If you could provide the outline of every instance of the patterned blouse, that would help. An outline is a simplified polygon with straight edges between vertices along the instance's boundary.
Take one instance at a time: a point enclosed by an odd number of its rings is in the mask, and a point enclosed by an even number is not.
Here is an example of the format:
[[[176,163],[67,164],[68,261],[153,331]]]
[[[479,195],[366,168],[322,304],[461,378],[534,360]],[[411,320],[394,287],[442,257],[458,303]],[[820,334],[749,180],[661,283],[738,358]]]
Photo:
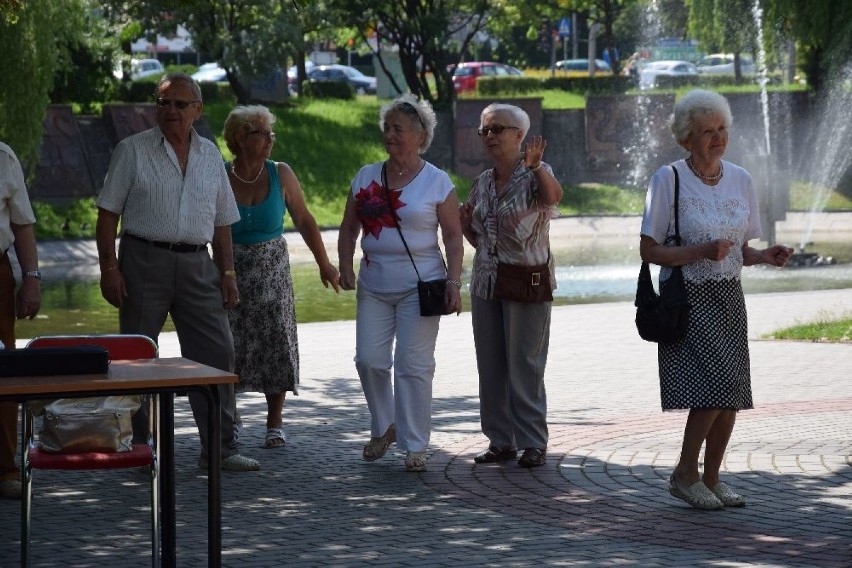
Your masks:
[[[470,292],[484,299],[491,299],[498,262],[524,266],[540,265],[548,262],[551,266],[551,285],[556,288],[552,258],[549,253],[549,238],[550,220],[559,215],[557,206],[540,204],[538,200],[539,186],[534,173],[528,170],[521,162],[516,168],[501,195],[497,196],[493,169],[485,170],[475,181],[467,201],[473,206],[471,228],[476,237],[476,252],[474,258]],[[542,167],[552,173],[551,167],[542,161]]]

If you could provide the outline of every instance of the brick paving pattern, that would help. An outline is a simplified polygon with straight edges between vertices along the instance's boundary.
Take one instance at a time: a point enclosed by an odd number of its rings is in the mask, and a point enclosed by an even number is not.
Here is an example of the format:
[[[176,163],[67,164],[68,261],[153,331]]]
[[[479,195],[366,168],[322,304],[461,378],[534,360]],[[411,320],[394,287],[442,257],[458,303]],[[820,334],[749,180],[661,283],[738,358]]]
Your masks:
[[[665,484],[677,458],[685,414],[660,412],[655,347],[636,336],[629,302],[554,308],[551,351],[546,378],[551,436],[547,466],[527,471],[514,464],[473,466],[472,456],[487,444],[479,430],[477,382],[469,315],[444,318],[439,335],[429,470],[420,474],[405,473],[401,454],[394,451],[375,463],[363,462],[359,454],[368,435],[368,415],[353,364],[354,322],[311,323],[299,327],[303,374],[299,397],[289,397],[285,408],[286,448],[263,450],[265,402],[261,394],[240,395],[239,404],[244,421],[243,452],[262,461],[260,473],[223,473],[223,562],[225,566],[528,566],[532,565],[753,566],[852,566],[852,346],[759,340],[773,329],[829,313],[852,310],[852,290],[752,295],[748,297],[755,410],[741,412],[724,465],[724,478],[749,498],[746,508],[701,512],[669,496]],[[33,514],[33,566],[149,566],[148,482],[141,471],[85,473],[36,472]],[[194,466],[198,453],[197,434],[186,399],[176,400],[176,439],[179,566],[206,566],[206,474]],[[0,500],[0,566],[17,566],[19,503]],[[174,333],[162,337],[162,357],[179,354]]]

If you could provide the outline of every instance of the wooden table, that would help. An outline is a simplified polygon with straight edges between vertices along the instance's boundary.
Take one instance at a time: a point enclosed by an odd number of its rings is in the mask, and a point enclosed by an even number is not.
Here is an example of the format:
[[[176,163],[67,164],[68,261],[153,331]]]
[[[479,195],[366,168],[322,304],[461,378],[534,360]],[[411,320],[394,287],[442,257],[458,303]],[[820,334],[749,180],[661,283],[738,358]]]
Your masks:
[[[217,389],[209,386],[237,382],[238,376],[186,359],[170,358],[112,361],[107,374],[6,377],[0,378],[0,400],[13,400],[23,403],[33,399],[130,394],[151,394],[160,396],[160,420],[159,424],[160,442],[158,453],[161,468],[160,489],[162,519],[161,540],[163,565],[172,568],[176,566],[176,530],[174,440],[174,395],[196,390],[205,394],[209,410],[208,438],[210,442],[208,461],[208,566],[221,566],[221,448],[219,443],[221,427],[220,398]],[[23,560],[25,543],[22,538],[21,547]],[[27,447],[21,447],[22,457]]]

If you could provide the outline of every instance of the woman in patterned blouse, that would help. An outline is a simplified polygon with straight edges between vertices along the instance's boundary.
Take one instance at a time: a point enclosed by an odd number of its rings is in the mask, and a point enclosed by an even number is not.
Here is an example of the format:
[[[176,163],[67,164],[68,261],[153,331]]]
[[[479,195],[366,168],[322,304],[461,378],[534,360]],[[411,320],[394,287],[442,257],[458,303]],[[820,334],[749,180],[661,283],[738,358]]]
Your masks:
[[[549,247],[549,220],[559,214],[556,207],[564,193],[549,165],[541,161],[547,142],[540,136],[533,136],[521,147],[531,124],[527,113],[518,107],[505,104],[491,104],[482,111],[479,134],[493,165],[475,180],[468,199],[462,206],[460,212],[465,237],[476,248],[471,285],[471,310],[479,379],[481,427],[489,442],[488,448],[473,459],[477,463],[491,463],[516,459],[518,448],[525,449],[518,463],[524,468],[545,465],[548,439],[544,375],[549,343],[552,290],[555,286]],[[546,286],[549,298],[543,301],[531,301],[527,298],[504,299],[494,296],[499,266],[524,274],[529,267],[542,267],[541,271],[531,272],[536,287]]]

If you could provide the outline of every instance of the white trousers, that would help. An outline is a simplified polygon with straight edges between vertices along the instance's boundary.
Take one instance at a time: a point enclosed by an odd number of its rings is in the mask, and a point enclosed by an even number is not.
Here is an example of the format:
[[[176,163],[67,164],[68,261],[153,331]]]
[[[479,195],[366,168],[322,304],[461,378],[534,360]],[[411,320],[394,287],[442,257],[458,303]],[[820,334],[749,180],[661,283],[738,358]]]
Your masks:
[[[434,354],[440,317],[420,317],[417,290],[398,293],[376,293],[359,286],[357,291],[356,350],[355,362],[371,417],[371,437],[381,437],[390,425],[395,423],[397,445],[400,450],[414,452],[425,451],[428,445],[431,431],[432,385],[435,368]],[[390,378],[393,367],[393,382]]]

